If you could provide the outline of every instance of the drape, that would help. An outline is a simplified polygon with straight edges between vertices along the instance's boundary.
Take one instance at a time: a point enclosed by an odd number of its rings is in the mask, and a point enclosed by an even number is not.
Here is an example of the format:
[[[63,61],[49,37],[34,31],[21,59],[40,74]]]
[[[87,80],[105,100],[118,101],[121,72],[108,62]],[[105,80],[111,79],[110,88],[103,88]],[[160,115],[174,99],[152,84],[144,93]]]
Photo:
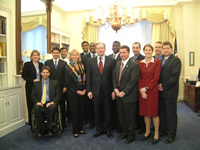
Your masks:
[[[153,24],[152,31],[152,39],[151,43],[153,44],[157,41],[161,41],[163,42],[168,40],[169,41],[172,43],[173,43],[173,39],[175,36],[174,24],[173,11],[171,7],[162,7],[158,8],[140,8],[136,9],[139,10],[137,16],[139,20],[145,19]],[[92,39],[88,37],[98,37],[97,32],[92,32],[94,31],[90,28],[97,28],[102,25],[99,24],[101,23],[94,23],[93,14],[95,13],[92,11],[86,11],[84,20],[83,20],[85,24],[83,27],[83,33],[82,31],[83,36],[83,40],[90,40]],[[137,12],[133,9],[132,14],[132,16],[136,16],[137,15],[133,13]]]
[[[45,27],[47,27],[47,16],[45,15],[42,15],[38,16],[26,16],[22,17],[21,22],[22,28],[22,32],[26,32],[27,31],[32,30],[41,25]]]

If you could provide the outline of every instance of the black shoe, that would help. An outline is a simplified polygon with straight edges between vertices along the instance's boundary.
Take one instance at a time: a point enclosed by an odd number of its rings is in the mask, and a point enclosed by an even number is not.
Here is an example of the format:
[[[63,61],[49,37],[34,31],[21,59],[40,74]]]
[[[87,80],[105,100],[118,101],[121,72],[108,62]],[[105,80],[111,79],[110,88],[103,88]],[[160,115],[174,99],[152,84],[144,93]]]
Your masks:
[[[83,134],[88,134],[84,131],[81,131],[78,133]]]
[[[117,133],[122,133],[122,129],[120,127],[117,131]]]
[[[123,139],[127,138],[127,135],[122,135],[124,134],[120,135],[119,134],[118,139]]]
[[[90,124],[90,129],[93,129],[94,128],[94,124]]]
[[[142,141],[143,141],[149,138],[150,136],[151,138],[151,134],[150,132],[148,136],[145,136],[145,135],[139,140]]]
[[[74,134],[74,137],[77,138],[79,137],[79,134]]]
[[[142,129],[142,128],[136,133],[140,134],[144,134],[145,133],[145,129]]]
[[[96,132],[93,136],[94,138],[98,137],[104,133],[102,132]]]
[[[112,138],[113,136],[111,132],[110,131],[106,131],[106,133],[107,137]]]
[[[157,139],[153,138],[152,144],[157,144],[159,142],[159,138]]]
[[[136,140],[134,139],[128,139],[124,142],[127,144],[131,143]]]
[[[162,136],[166,136],[167,134],[168,133],[160,132],[159,134],[160,138]]]
[[[175,138],[169,137],[168,137],[165,142],[167,144],[173,143],[175,140]]]

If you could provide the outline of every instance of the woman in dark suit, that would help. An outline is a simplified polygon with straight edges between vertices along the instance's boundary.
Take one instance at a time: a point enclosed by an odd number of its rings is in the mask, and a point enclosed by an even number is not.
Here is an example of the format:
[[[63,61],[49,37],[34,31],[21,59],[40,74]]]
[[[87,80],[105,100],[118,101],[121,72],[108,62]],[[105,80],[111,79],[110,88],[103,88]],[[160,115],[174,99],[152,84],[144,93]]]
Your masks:
[[[139,61],[140,70],[140,74],[138,84],[138,88],[140,92],[139,95],[139,111],[141,116],[144,116],[146,131],[144,135],[141,139],[142,142],[151,136],[150,123],[151,125],[151,117],[153,118],[153,122],[155,130],[154,137],[152,143],[153,144],[154,144],[158,143],[159,139],[159,125],[158,106],[158,97],[159,99],[158,92],[159,92],[158,87],[158,83],[160,76],[161,68],[161,64],[160,60],[152,58],[153,49],[152,45],[148,44],[146,44],[143,49],[145,55],[145,59]]]
[[[26,86],[25,84],[26,91],[27,107],[28,109],[29,125],[31,125],[31,113],[33,106],[33,104],[31,100],[31,94],[33,85],[33,81],[34,82],[40,81],[41,75],[40,76],[41,69],[43,65],[43,64],[39,62],[40,56],[40,55],[39,51],[35,50],[34,49],[31,53],[31,57],[30,55],[31,61],[25,63],[23,68],[22,77],[25,81],[26,79]]]
[[[73,131],[74,137],[78,137],[80,133],[81,134],[86,134],[83,130],[83,123],[84,105],[84,96],[86,92],[85,81],[86,80],[84,67],[81,61],[80,53],[75,49],[70,52],[69,59],[70,63],[65,67],[66,69],[66,83],[68,91],[68,96],[69,106],[72,117],[72,121]]]

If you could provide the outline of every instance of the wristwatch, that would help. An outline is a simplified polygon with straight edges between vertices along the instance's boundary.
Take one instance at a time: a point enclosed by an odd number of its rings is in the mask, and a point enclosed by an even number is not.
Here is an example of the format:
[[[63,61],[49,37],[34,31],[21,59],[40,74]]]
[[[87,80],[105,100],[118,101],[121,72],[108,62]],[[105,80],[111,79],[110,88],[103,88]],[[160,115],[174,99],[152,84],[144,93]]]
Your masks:
[[[147,87],[144,88],[147,90],[149,90],[149,88]]]

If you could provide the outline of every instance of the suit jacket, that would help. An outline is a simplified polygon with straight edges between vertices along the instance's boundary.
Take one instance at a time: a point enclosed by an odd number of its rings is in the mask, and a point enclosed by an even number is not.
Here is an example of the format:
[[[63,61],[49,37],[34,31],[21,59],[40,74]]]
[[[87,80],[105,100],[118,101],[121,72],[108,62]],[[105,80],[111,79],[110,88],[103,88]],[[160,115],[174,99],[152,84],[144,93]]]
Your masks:
[[[140,54],[135,61],[136,62],[138,63],[139,60],[142,60],[146,57],[144,56],[141,54]],[[133,59],[133,57],[135,56],[131,57],[132,61]]]
[[[85,71],[87,67],[87,61],[91,58],[91,54],[90,53],[85,55],[82,57],[82,64],[84,65]]]
[[[76,78],[75,79],[76,75],[74,78],[74,75],[69,66],[66,66],[65,68],[66,74],[65,78],[66,78],[68,89],[68,96],[73,96],[78,94],[76,93],[78,90],[82,90],[81,91],[85,89],[86,89],[85,84],[85,80],[83,78],[85,77],[84,73],[85,75],[85,71],[83,67],[81,67],[83,72],[81,74],[81,78],[84,83],[83,85],[77,85],[76,80],[77,82],[78,77]],[[80,66],[83,64],[79,64]]]
[[[138,62],[140,70],[140,73],[138,85],[138,89],[140,89],[144,87],[148,87],[150,89],[146,92],[148,96],[148,93],[157,93],[159,92],[158,87],[158,82],[160,78],[161,67],[161,63],[159,59],[154,59],[154,63],[150,62],[148,65],[148,67],[146,67],[146,64],[142,62],[141,61],[141,60]]]
[[[120,61],[121,60],[120,53],[115,60],[118,61]],[[113,58],[113,55],[115,54],[110,54],[112,55],[108,55]]]
[[[84,57],[84,52],[83,51],[80,55],[82,60],[83,55]]]
[[[24,65],[22,75],[22,77],[25,81],[26,79],[26,87],[32,87],[34,79],[36,79],[36,70],[34,65],[32,61],[28,62],[27,61]],[[43,64],[39,62],[39,72],[41,72],[41,67],[42,69]]]
[[[61,95],[58,83],[56,80],[49,79],[49,97],[50,101],[56,103],[54,104],[58,104],[61,98]],[[42,94],[42,80],[38,81],[40,82],[34,82],[31,96],[32,101],[35,105],[37,102],[41,102]]]
[[[115,65],[115,61],[113,58],[106,56],[105,57],[105,62],[103,70],[102,75],[100,74],[97,62],[98,62],[97,59],[99,57],[92,58],[88,60],[87,65],[87,70],[86,75],[87,79],[86,82],[86,86],[87,92],[91,92],[93,93],[93,97],[98,97],[100,93],[100,89],[102,88],[105,96],[111,96],[111,94],[113,90],[113,85],[112,80],[113,76],[113,72]]]
[[[162,97],[166,97],[167,98],[172,97],[176,98],[178,96],[179,86],[179,80],[181,69],[181,63],[180,59],[176,57],[172,54],[168,57],[168,58],[163,66],[162,65],[160,79],[159,83],[162,83],[163,91],[159,93]],[[161,65],[164,59],[164,57],[161,61]]]
[[[61,91],[63,91],[61,90],[65,87],[67,87],[67,85],[65,83],[65,72],[64,70],[66,69],[64,69],[67,64],[68,63],[60,59],[59,60],[57,67],[57,69],[55,69],[54,63],[52,58],[51,60],[47,60],[45,63],[45,65],[49,66],[50,68],[50,74],[49,78],[52,79],[57,80]]]
[[[139,65],[131,59],[129,59],[127,63],[122,72],[120,83],[120,85],[118,88],[118,82],[120,69],[121,63],[123,61],[118,61],[115,67],[113,78],[113,88],[116,89],[116,88],[119,89],[120,93],[122,90],[125,94],[123,98],[121,98],[125,103],[136,102],[138,100],[137,91],[138,90],[137,87],[139,75]],[[116,97],[117,101],[119,98],[120,97]]]

